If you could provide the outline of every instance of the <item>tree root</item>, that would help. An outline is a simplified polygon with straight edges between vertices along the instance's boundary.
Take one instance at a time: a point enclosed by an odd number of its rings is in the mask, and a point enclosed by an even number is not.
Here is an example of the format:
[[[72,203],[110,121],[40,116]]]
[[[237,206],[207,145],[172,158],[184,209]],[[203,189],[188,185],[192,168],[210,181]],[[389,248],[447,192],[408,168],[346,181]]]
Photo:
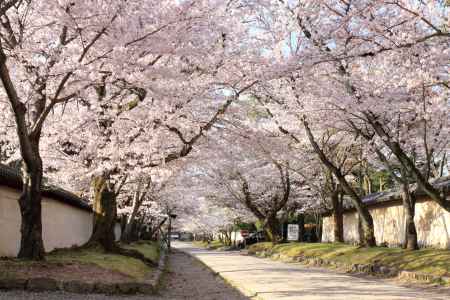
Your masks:
[[[117,246],[116,249],[113,250],[113,252],[123,256],[125,256],[141,260],[143,262],[148,266],[151,267],[158,267],[158,263],[144,256],[143,254],[136,250],[132,249],[127,249]]]
[[[120,245],[116,243],[113,245],[108,245],[108,247],[106,247],[100,243],[98,242],[89,242],[84,245],[80,247],[81,249],[98,248],[102,249],[105,253],[117,254],[120,255],[137,259],[141,261],[147,265],[148,266],[154,268],[159,266],[158,262],[156,262],[148,258],[138,251],[133,249],[128,249],[120,247]]]

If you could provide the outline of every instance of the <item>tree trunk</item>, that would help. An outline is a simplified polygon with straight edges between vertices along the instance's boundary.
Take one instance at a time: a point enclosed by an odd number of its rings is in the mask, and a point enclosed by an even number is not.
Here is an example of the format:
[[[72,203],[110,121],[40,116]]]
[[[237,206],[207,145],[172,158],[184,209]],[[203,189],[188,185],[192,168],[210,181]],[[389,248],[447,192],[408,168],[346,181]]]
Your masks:
[[[411,177],[414,178],[421,190],[434,201],[447,211],[450,212],[450,202],[446,198],[446,194],[445,190],[441,190],[432,185],[428,180],[421,172],[421,171],[416,165],[413,158],[409,156],[397,141],[393,140],[385,130],[382,124],[377,120],[377,116],[371,112],[367,112],[365,115],[374,130],[384,143],[392,152],[401,164],[404,170],[408,170],[407,174]]]
[[[298,241],[300,242],[304,242],[305,226],[305,215],[303,214],[299,214],[298,217],[299,233],[299,237]]]
[[[375,237],[374,232],[373,218],[372,217],[367,209],[363,211],[359,212],[360,219],[362,231],[361,246],[370,247],[375,247],[376,245]]]
[[[334,175],[338,181],[343,191],[349,196],[353,203],[357,211],[359,218],[361,221],[361,227],[364,233],[360,236],[361,246],[374,247],[376,246],[373,223],[373,219],[368,209],[361,199],[361,198],[349,183],[346,179],[344,175],[339,168],[334,165],[332,161],[328,158],[320,147],[315,140],[311,130],[305,118],[303,122],[307,135],[311,145],[321,161]]]
[[[144,222],[144,220],[142,216],[141,218],[137,219],[133,222],[131,232],[129,239],[130,242],[136,242],[140,240],[142,230]]]
[[[41,193],[41,187],[43,175],[42,162],[38,155],[35,161],[35,166],[30,167],[23,163],[22,168],[22,174],[23,186],[22,193],[18,201],[19,203],[21,215],[21,240],[20,249],[18,254],[18,258],[36,260],[43,260],[45,254],[44,245],[42,237],[42,226],[41,203],[42,196]]]
[[[125,226],[125,228],[121,236],[121,242],[127,244],[131,242],[133,233],[133,229],[135,228],[135,224],[134,217],[132,220],[132,215],[131,215],[127,217],[127,222]]]
[[[101,176],[93,178],[94,200],[93,209],[94,213],[93,232],[87,245],[99,244],[107,251],[115,251],[117,247],[115,240],[114,228],[116,220],[117,211],[116,204],[116,195],[113,187],[110,186],[109,180]]]
[[[275,216],[268,216],[265,222],[265,224],[264,229],[268,237],[269,241],[273,244],[277,244],[281,239],[280,224],[278,220]]]
[[[167,243],[168,248],[169,252],[171,249],[171,242],[172,226],[172,218],[170,213],[168,215],[169,217],[168,228],[168,232],[167,235],[168,233]]]
[[[232,244],[232,235],[233,231],[232,229],[228,231],[227,229],[225,232],[225,245],[227,246],[231,246]]]
[[[133,231],[133,230],[136,226],[136,218],[138,211],[140,207],[140,193],[136,192],[133,199],[133,205],[132,212],[127,218],[127,220],[124,232],[122,233],[121,240],[124,243],[130,243],[132,239]]]
[[[126,226],[128,218],[126,215],[122,215],[122,217],[120,219],[120,225],[122,234],[122,236],[125,231]]]
[[[410,193],[408,184],[402,184],[402,201],[405,213],[405,240],[404,247],[409,250],[417,250],[418,248],[417,233],[415,224],[414,220],[415,212],[415,200],[414,196]]]
[[[334,242],[344,242],[343,229],[343,221],[342,204],[339,198],[339,194],[340,194],[339,190],[332,191],[331,200],[333,212],[334,234]]]
[[[157,240],[157,235],[161,228],[167,220],[169,218],[164,218],[160,223],[150,229],[150,234],[149,234],[152,239]]]

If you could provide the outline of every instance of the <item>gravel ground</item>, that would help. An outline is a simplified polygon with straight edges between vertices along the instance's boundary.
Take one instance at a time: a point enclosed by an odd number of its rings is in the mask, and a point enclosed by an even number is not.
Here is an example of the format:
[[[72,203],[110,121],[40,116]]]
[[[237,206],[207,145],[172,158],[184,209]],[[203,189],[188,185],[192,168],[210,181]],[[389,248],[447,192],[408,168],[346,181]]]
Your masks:
[[[90,295],[82,295],[63,293],[30,293],[21,291],[7,292],[0,292],[0,300],[121,300],[125,299],[136,300],[146,299],[151,300],[170,299],[179,300],[183,299],[200,300],[243,300],[248,298],[243,296],[237,291],[228,285],[222,280],[211,272],[199,262],[191,257],[180,252],[176,252],[170,255],[169,266],[169,271],[165,276],[162,287],[160,291],[160,295],[152,296],[116,296],[98,295],[94,294]]]

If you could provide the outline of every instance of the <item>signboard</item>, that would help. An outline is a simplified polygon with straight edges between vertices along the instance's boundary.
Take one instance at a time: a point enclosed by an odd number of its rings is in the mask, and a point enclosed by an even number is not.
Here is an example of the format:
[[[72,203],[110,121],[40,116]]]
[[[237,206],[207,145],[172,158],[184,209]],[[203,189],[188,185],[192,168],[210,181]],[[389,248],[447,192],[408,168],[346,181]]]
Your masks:
[[[245,238],[246,237],[249,235],[249,231],[247,230],[241,230],[240,232],[241,236]]]
[[[290,241],[298,241],[299,237],[299,225],[297,224],[288,224],[287,231],[287,240]]]

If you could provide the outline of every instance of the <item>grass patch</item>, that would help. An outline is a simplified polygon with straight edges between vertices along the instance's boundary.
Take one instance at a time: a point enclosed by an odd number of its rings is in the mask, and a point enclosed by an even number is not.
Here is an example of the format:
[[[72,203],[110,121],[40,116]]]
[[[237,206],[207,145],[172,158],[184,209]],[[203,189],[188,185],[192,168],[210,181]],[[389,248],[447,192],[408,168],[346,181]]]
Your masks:
[[[225,246],[223,243],[218,240],[213,240],[208,244],[207,242],[199,241],[194,241],[193,244],[199,247],[207,248],[210,249],[214,250]]]
[[[46,256],[49,263],[78,263],[93,264],[105,269],[116,271],[136,279],[143,279],[153,270],[140,260],[133,258],[115,254],[106,253],[102,250],[97,248],[91,248],[87,249],[67,249],[55,251]],[[159,257],[159,246],[155,243],[137,243],[126,247],[128,247],[139,251],[149,258],[157,260]]]
[[[150,259],[155,262],[158,262],[160,255],[160,248],[157,242],[149,242],[145,241],[147,242],[138,242],[133,244],[127,245],[125,245],[121,246],[127,249],[131,249],[136,250],[142,253],[146,258]]]
[[[291,257],[303,256],[308,257],[316,257],[324,259],[336,261],[348,264],[361,264],[378,263],[382,265],[399,269],[438,276],[450,276],[450,250],[426,248],[415,251],[405,250],[398,248],[387,248],[383,247],[363,248],[341,243],[289,243],[276,245],[274,246],[270,243],[258,243],[249,247],[249,253],[254,253],[260,251],[270,251],[275,254],[282,254]]]

